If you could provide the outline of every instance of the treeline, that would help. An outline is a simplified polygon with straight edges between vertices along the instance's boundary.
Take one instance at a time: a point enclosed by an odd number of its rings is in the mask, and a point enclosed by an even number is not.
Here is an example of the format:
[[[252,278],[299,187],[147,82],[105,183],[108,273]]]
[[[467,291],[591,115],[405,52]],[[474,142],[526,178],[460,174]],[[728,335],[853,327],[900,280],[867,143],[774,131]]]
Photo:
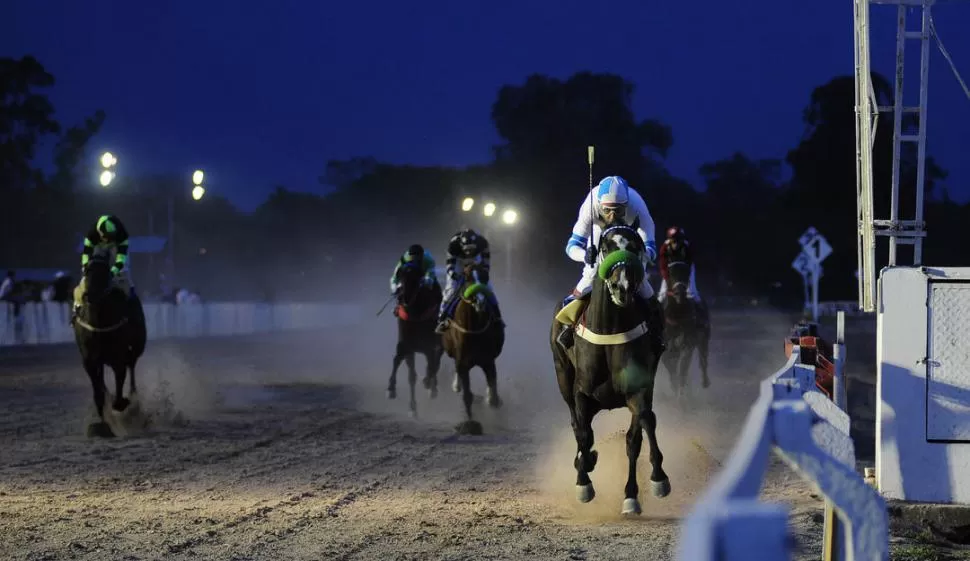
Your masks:
[[[489,230],[497,278],[504,278],[506,243],[512,243],[511,263],[516,282],[555,294],[567,292],[579,273],[578,265],[567,260],[562,250],[587,184],[586,145],[597,146],[596,175],[621,174],[644,195],[657,222],[657,237],[672,223],[685,227],[697,251],[699,286],[707,297],[729,302],[770,298],[774,303],[799,303],[802,279],[789,267],[798,249],[795,240],[810,224],[819,229],[836,249],[825,265],[822,287],[826,299],[855,299],[856,233],[854,78],[838,76],[812,91],[803,112],[805,135],[778,160],[753,160],[738,152],[700,167],[705,186],[701,192],[667,171],[663,160],[676,141],[672,129],[657,119],[639,119],[630,108],[634,84],[617,75],[583,72],[563,81],[537,74],[499,90],[490,114],[501,139],[490,165],[456,168],[393,166],[366,157],[323,163],[319,183],[327,197],[279,188],[253,213],[244,215],[218,194],[193,203],[181,177],[119,177],[117,187],[89,197],[98,157],[85,149],[106,118],[102,110],[69,129],[58,123],[44,92],[53,86],[53,78],[34,58],[0,59],[0,220],[2,267],[76,267],[79,234],[98,213],[119,213],[136,235],[167,234],[166,194],[179,193],[175,198],[175,247],[178,282],[210,298],[325,298],[333,290],[383,291],[394,260],[412,241],[426,244],[440,259],[448,238],[462,223]],[[927,166],[925,189],[929,237],[924,245],[924,262],[943,265],[962,263],[957,226],[970,220],[970,206],[953,204],[939,183],[947,174],[932,159]],[[886,216],[892,156],[891,115],[882,115],[874,150],[877,214]],[[522,209],[520,222],[512,229],[485,224],[479,212],[462,214],[459,206],[465,196],[490,199]],[[915,198],[915,152],[903,150],[901,216],[910,216]],[[39,141],[56,139],[54,172],[42,173],[35,154]],[[879,103],[890,105],[891,89],[883,77],[873,75]]]

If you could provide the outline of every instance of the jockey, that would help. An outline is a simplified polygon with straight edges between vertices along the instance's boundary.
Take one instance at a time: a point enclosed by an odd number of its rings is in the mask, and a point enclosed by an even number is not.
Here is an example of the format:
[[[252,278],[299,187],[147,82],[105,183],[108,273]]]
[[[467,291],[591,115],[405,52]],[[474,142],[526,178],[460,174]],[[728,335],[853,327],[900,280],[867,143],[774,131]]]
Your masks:
[[[426,250],[419,244],[412,244],[408,249],[399,259],[393,272],[390,282],[390,286],[392,294],[397,294],[401,289],[401,284],[399,280],[399,275],[402,267],[409,263],[417,263],[422,275],[422,284],[429,286],[433,286],[437,281],[435,274],[435,262],[430,252]]]
[[[450,317],[457,305],[460,295],[459,288],[464,284],[463,271],[466,265],[472,263],[480,263],[485,270],[487,278],[484,283],[488,287],[489,301],[493,307],[497,323],[503,326],[500,310],[490,280],[490,251],[489,244],[486,238],[469,228],[465,228],[454,235],[450,240],[447,248],[446,273],[446,279],[436,332],[443,333],[447,328]]]
[[[113,286],[127,295],[131,303],[140,305],[131,280],[128,265],[129,235],[125,227],[117,217],[112,215],[102,215],[91,228],[86,235],[83,242],[84,246],[81,257],[82,271],[88,264],[94,255],[101,255],[114,253],[114,264],[111,269]],[[81,304],[86,288],[86,280],[82,272],[81,281],[74,291],[74,297],[72,321],[76,316]]]
[[[672,284],[670,277],[670,267],[689,267],[689,277],[687,293],[688,297],[699,304],[701,300],[695,281],[695,266],[692,251],[683,229],[677,226],[671,226],[666,233],[666,239],[660,249],[659,256],[659,268],[663,281],[657,298],[661,303],[666,299],[668,287]]]
[[[644,200],[624,179],[618,176],[608,176],[603,179],[583,201],[566,247],[566,253],[573,261],[586,262],[581,279],[572,292],[563,301],[564,307],[575,299],[587,299],[591,291],[597,269],[596,265],[598,260],[597,249],[586,236],[590,235],[591,227],[594,240],[598,237],[604,227],[610,225],[618,218],[630,225],[639,217],[638,233],[644,242],[646,260],[651,263],[657,260],[657,251],[655,237],[655,224]],[[648,331],[653,339],[655,352],[660,352],[664,349],[662,312],[644,271],[643,279],[639,288],[640,302],[647,319]],[[567,350],[573,345],[574,326],[565,323],[556,341]],[[644,262],[645,270],[648,263]]]

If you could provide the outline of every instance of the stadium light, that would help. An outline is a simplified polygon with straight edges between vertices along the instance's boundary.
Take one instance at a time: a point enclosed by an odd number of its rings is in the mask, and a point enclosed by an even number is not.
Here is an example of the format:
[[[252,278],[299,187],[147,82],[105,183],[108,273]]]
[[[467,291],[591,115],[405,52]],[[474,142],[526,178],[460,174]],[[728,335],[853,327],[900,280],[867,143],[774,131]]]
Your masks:
[[[463,201],[461,207],[463,212],[467,212],[471,211],[474,206],[474,199],[470,197],[466,197]]]
[[[483,210],[485,217],[491,217],[495,213],[496,207],[495,203],[489,202],[484,205]]]
[[[102,187],[108,187],[113,180],[115,176],[114,172],[106,169],[100,175],[100,183]]]
[[[503,212],[502,217],[502,221],[507,225],[512,225],[516,223],[518,218],[517,212],[512,209],[508,209]]]

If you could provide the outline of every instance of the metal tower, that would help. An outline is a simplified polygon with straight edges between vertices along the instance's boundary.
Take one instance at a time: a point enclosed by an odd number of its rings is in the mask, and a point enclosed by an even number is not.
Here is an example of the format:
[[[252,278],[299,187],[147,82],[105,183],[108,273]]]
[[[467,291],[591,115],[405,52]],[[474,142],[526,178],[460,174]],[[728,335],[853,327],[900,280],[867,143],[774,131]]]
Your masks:
[[[897,265],[897,244],[914,245],[913,265],[920,265],[922,256],[922,241],[925,236],[923,213],[923,187],[925,183],[926,122],[929,52],[931,33],[930,9],[936,0],[854,0],[856,150],[859,283],[859,304],[861,309],[867,312],[875,311],[876,290],[875,251],[875,236],[889,236],[889,266]],[[896,66],[892,106],[879,106],[871,81],[869,35],[869,7],[871,3],[897,5]],[[875,219],[873,208],[872,152],[879,112],[893,112],[893,152],[890,219]],[[915,218],[902,220],[899,217],[900,155],[903,141],[918,143]],[[904,57],[907,39],[919,39],[921,52],[919,103],[917,107],[903,107]],[[906,31],[906,16],[908,8],[918,8],[921,12],[921,27],[919,31]],[[902,134],[903,113],[916,113],[916,134]]]

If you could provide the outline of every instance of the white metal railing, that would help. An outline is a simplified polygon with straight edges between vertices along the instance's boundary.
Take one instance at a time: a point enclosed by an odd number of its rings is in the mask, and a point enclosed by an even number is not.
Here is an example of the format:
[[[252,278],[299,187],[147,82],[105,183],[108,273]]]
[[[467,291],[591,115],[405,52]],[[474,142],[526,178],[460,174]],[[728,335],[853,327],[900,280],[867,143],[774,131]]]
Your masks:
[[[750,410],[741,434],[723,468],[684,521],[678,547],[678,560],[683,561],[787,560],[791,558],[791,541],[788,534],[788,509],[786,505],[761,502],[757,499],[768,467],[769,451],[774,450],[794,470],[817,487],[826,499],[826,520],[834,521],[825,528],[826,560],[849,561],[889,561],[888,516],[884,499],[856,472],[854,447],[849,435],[849,416],[845,413],[844,344],[844,314],[839,314],[839,337],[833,348],[835,371],[832,400],[816,388],[815,365],[801,364],[802,349],[795,345],[785,366],[761,382],[760,395]]]
[[[255,334],[297,329],[312,329],[339,326],[358,322],[362,318],[359,306],[352,304],[328,303],[284,303],[219,302],[213,303],[175,305],[164,303],[147,303],[143,305],[149,339]],[[53,302],[30,302],[21,306],[19,315],[14,315],[14,305],[0,301],[0,346],[19,345],[38,345],[73,342],[74,338],[73,330],[69,324],[70,314],[69,304]]]

